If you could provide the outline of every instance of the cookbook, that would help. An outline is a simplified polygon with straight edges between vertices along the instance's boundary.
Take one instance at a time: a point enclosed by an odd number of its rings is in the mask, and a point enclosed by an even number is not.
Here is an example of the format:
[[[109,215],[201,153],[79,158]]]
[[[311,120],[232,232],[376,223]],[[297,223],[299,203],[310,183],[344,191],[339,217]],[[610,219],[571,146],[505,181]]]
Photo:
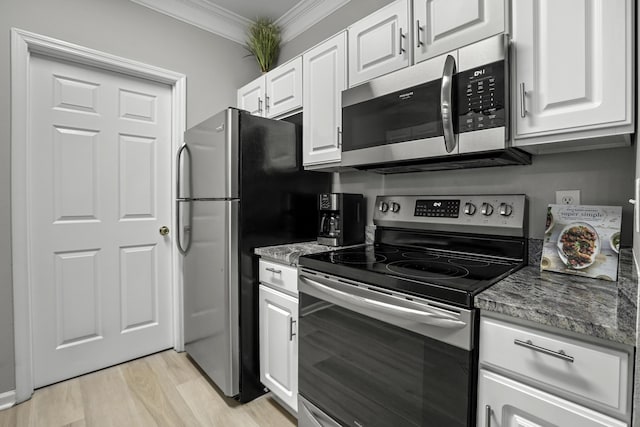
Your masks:
[[[617,280],[622,208],[617,206],[557,205],[552,203],[547,209],[544,242],[540,269],[613,281]]]

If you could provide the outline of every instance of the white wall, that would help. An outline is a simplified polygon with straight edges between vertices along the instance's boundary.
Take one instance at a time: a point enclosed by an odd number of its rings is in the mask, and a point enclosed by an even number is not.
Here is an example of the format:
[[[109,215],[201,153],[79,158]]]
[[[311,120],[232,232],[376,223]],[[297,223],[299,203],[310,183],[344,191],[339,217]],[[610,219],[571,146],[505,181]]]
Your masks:
[[[422,194],[426,195],[461,194],[491,194],[508,193],[527,194],[529,202],[529,237],[540,239],[544,238],[544,229],[547,205],[555,202],[555,191],[562,189],[581,189],[581,204],[623,206],[622,244],[629,247],[632,242],[632,224],[633,210],[628,200],[633,197],[633,182],[636,156],[634,147],[625,148],[534,156],[532,165],[398,174],[382,176],[367,172],[342,173],[335,181],[334,191],[365,193],[370,200],[368,219],[371,224],[373,204],[371,198],[378,194]]]
[[[260,75],[254,59],[246,56],[246,50],[240,45],[183,23],[126,0],[3,0],[0,4],[0,150],[0,393],[14,389],[14,364],[11,255],[10,188],[10,29],[14,27],[48,36],[178,72],[187,74],[187,126],[192,126],[229,105],[236,104],[236,88]]]

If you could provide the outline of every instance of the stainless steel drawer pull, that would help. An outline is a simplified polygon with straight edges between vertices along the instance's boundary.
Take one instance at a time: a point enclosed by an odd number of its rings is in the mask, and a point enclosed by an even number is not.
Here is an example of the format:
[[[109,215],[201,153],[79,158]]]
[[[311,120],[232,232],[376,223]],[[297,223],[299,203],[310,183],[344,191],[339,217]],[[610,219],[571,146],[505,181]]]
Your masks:
[[[289,340],[292,341],[293,341],[293,337],[297,335],[298,334],[294,333],[294,324],[295,324],[298,322],[290,318],[290,335]]]
[[[275,274],[281,274],[282,272],[281,270],[277,270],[277,269],[271,267],[267,267],[266,270]]]
[[[551,356],[573,363],[574,361],[574,357],[568,355],[562,350],[556,351],[552,350],[542,347],[533,344],[531,340],[523,341],[518,339],[514,339],[514,344]]]
[[[486,405],[485,408],[485,427],[491,427],[491,422],[492,410],[490,405]]]
[[[520,100],[521,98],[520,107],[520,114],[521,118],[525,118],[527,113],[526,106],[526,98],[527,92],[525,88],[525,83],[523,82],[521,83],[520,84]]]

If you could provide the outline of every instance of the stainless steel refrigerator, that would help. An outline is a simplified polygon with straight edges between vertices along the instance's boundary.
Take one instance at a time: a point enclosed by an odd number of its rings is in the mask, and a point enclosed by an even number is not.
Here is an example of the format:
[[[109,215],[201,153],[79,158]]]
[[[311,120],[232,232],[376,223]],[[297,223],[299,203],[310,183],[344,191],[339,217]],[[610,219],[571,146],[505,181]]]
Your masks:
[[[265,391],[259,380],[257,262],[252,250],[257,247],[315,239],[317,219],[317,194],[331,190],[331,174],[304,171],[301,164],[300,128],[291,123],[261,118],[234,108],[229,108],[185,131],[185,142],[177,154],[178,180],[177,218],[177,244],[183,256],[184,290],[184,332],[186,352],[226,395],[246,403]]]

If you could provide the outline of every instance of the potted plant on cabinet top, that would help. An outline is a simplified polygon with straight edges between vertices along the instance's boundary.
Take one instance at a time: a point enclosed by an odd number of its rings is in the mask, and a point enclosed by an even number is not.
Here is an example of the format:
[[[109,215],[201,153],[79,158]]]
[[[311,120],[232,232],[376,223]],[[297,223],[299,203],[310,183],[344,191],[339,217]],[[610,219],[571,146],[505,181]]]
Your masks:
[[[280,33],[280,28],[268,18],[258,18],[248,29],[247,49],[254,55],[262,72],[265,73],[272,69],[276,63],[278,57],[281,38]]]

